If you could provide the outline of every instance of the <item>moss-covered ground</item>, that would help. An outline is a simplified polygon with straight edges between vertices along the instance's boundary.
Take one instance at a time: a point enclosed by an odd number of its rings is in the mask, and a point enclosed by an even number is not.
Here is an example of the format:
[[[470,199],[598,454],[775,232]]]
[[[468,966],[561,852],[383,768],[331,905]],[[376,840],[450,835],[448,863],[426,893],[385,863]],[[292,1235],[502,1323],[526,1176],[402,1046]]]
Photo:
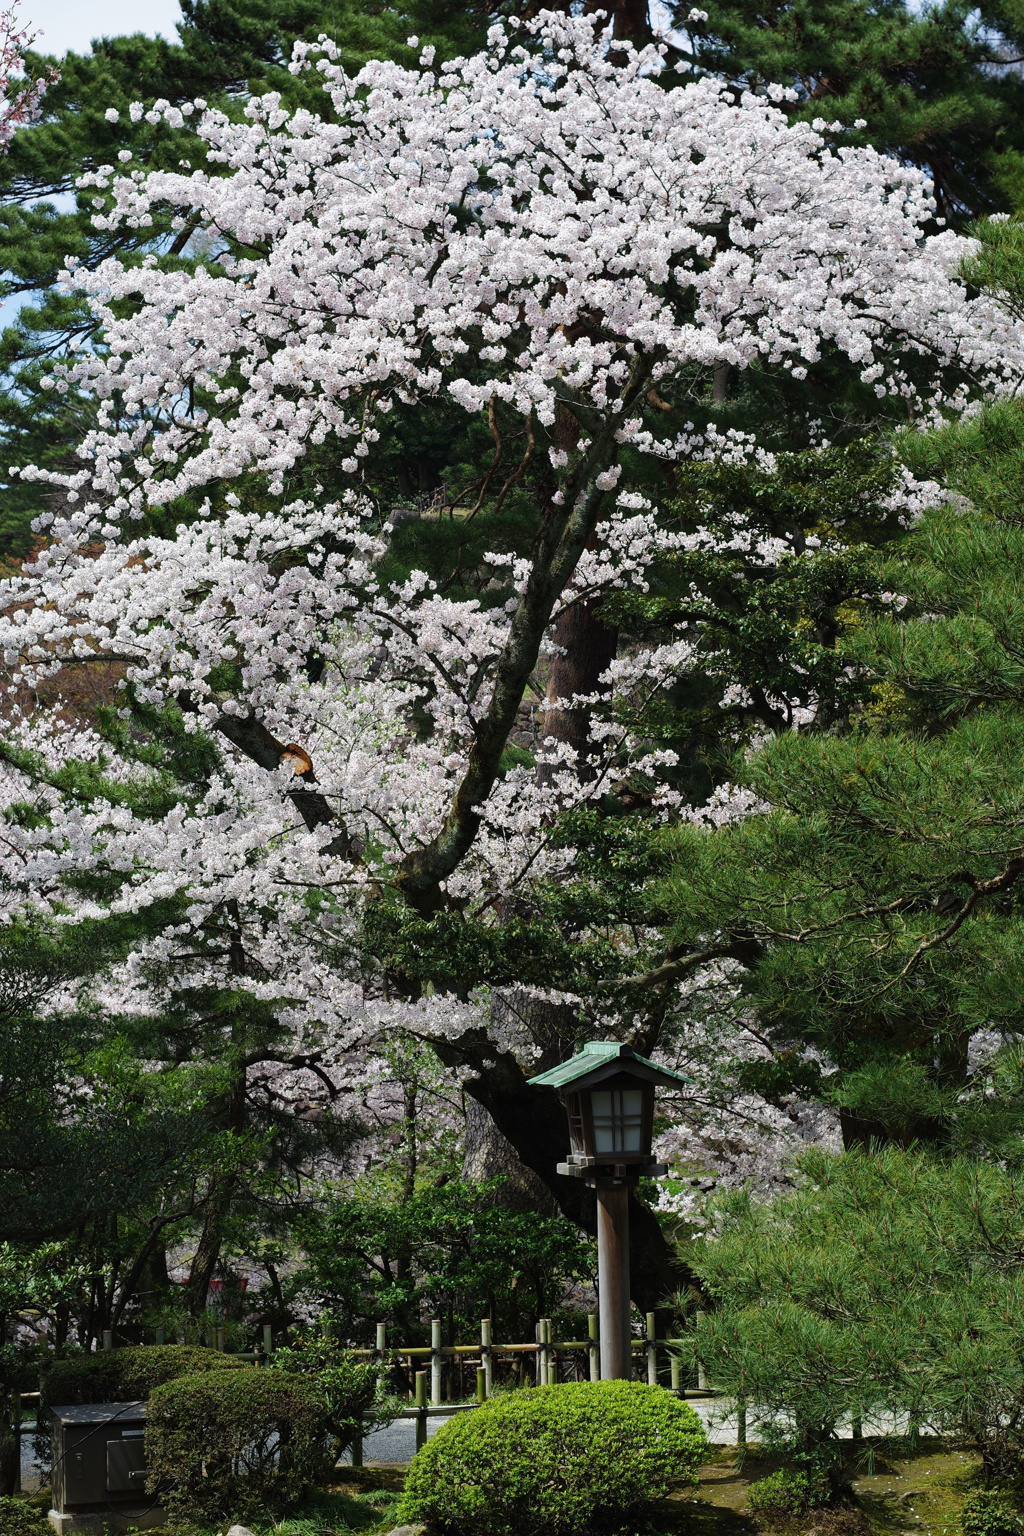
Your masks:
[[[895,1536],[955,1536],[961,1498],[977,1481],[978,1463],[966,1455],[950,1452],[937,1442],[922,1442],[913,1458],[892,1456],[867,1439],[848,1449],[845,1472],[853,1497],[848,1506],[782,1519],[754,1518],[747,1510],[749,1484],[773,1472],[780,1463],[749,1454],[741,1458],[732,1448],[716,1448],[715,1458],[702,1469],[699,1488],[675,1493],[661,1513],[664,1529],[696,1536],[750,1536],[771,1531],[776,1536]]]
[[[957,1536],[959,1507],[964,1494],[977,1483],[978,1465],[971,1457],[947,1451],[940,1443],[922,1442],[915,1456],[904,1458],[884,1454],[872,1441],[863,1441],[847,1456],[846,1473],[854,1496],[851,1505],[773,1521],[752,1516],[746,1508],[750,1484],[775,1470],[779,1462],[749,1454],[741,1458],[732,1448],[716,1447],[714,1458],[701,1471],[699,1488],[678,1490],[658,1511],[650,1531],[668,1536]],[[369,1467],[352,1472],[349,1480],[330,1495],[339,1500],[336,1511],[350,1522],[333,1526],[336,1531],[365,1531],[368,1536],[391,1529],[387,1511],[398,1498],[404,1467]],[[301,1520],[277,1528],[277,1536],[331,1536],[329,1527]],[[261,1530],[257,1536],[276,1536]]]

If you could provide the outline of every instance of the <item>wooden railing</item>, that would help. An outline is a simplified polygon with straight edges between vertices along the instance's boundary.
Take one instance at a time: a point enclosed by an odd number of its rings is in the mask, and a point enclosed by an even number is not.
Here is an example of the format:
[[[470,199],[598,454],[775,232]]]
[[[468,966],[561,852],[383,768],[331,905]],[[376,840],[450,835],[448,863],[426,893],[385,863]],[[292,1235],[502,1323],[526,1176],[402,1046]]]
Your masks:
[[[551,1319],[543,1318],[535,1324],[535,1342],[493,1342],[491,1320],[481,1319],[478,1341],[443,1345],[441,1320],[432,1319],[430,1345],[389,1344],[386,1323],[376,1323],[375,1347],[349,1350],[353,1356],[405,1368],[409,1405],[397,1417],[415,1419],[417,1449],[426,1442],[428,1418],[465,1412],[488,1400],[495,1386],[495,1367],[501,1360],[519,1362],[519,1373],[532,1360],[533,1383],[540,1387],[568,1379],[600,1380],[600,1354],[597,1313],[588,1316],[586,1339],[555,1339]],[[680,1396],[712,1396],[702,1366],[696,1366],[696,1388],[683,1386],[684,1363],[677,1350],[684,1340],[657,1337],[655,1313],[647,1313],[644,1336],[633,1339],[634,1376],[665,1387]],[[274,1354],[273,1326],[263,1324],[261,1348],[246,1352],[226,1351],[226,1330],[220,1326],[213,1331],[212,1346],[230,1353],[233,1358],[263,1364]],[[19,1438],[36,1432],[34,1424],[19,1421],[13,1433]],[[40,1393],[23,1393],[20,1398],[25,1409],[38,1404]],[[362,1436],[352,1447],[353,1465],[362,1465]],[[101,1341],[104,1351],[114,1348],[113,1334],[106,1330]],[[155,1343],[164,1344],[164,1328],[155,1329]],[[475,1373],[467,1381],[466,1368]]]

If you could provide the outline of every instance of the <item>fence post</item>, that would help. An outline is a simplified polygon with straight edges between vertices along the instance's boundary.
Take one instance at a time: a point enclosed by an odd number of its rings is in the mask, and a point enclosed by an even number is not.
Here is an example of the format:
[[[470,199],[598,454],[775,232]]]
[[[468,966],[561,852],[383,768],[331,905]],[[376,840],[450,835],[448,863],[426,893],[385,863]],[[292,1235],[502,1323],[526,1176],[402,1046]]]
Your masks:
[[[671,1390],[678,1395],[683,1396],[682,1377],[682,1361],[678,1355],[672,1354],[670,1358]]]
[[[222,1326],[215,1327],[214,1346],[217,1351],[224,1352],[226,1349],[226,1329]]]
[[[647,1312],[646,1317],[647,1357],[647,1381],[649,1385],[657,1385],[658,1379],[657,1349],[656,1336],[656,1316],[654,1312]]]
[[[12,1492],[19,1495],[22,1491],[21,1478],[23,1421],[23,1407],[22,1394],[19,1388],[13,1394],[13,1411],[15,1419],[14,1432],[16,1456],[14,1471]]]
[[[552,1384],[552,1371],[553,1361],[551,1347],[551,1319],[545,1318],[540,1320],[540,1340],[542,1347],[540,1351],[541,1367],[541,1385],[546,1386]]]
[[[108,1352],[113,1349],[113,1334],[111,1329],[105,1329],[102,1333],[102,1344],[103,1350]]]
[[[375,1352],[378,1360],[383,1363],[386,1349],[386,1323],[379,1321],[376,1325],[376,1339]]]
[[[698,1358],[697,1365],[697,1386],[699,1391],[706,1391],[708,1388],[708,1384],[704,1361]],[[705,1315],[703,1311],[699,1310],[695,1312],[695,1320],[698,1325],[703,1321]]]
[[[354,1467],[362,1467],[364,1451],[362,1428],[356,1430],[353,1436],[351,1452],[351,1465]]]
[[[431,1322],[431,1402],[435,1407],[442,1403],[442,1370],[443,1358],[441,1352],[441,1321],[434,1318]]]
[[[417,1451],[425,1445],[427,1440],[427,1372],[420,1370],[415,1372],[415,1406],[417,1410],[416,1421],[416,1447]]]
[[[598,1316],[595,1312],[588,1315],[588,1336],[589,1376],[591,1381],[600,1381],[600,1361],[598,1337]]]
[[[486,1390],[485,1397],[491,1397],[493,1386],[493,1370],[491,1332],[491,1318],[480,1320],[481,1363],[485,1374]]]
[[[273,1352],[273,1332],[271,1324],[265,1323],[262,1330],[263,1340],[263,1350],[265,1359],[269,1360]]]
[[[154,1338],[155,1344],[159,1346],[164,1344],[165,1340],[165,1331],[164,1327],[156,1327],[154,1330]]]
[[[488,1395],[486,1371],[481,1367],[476,1370],[476,1400],[478,1404],[483,1404],[487,1399]]]

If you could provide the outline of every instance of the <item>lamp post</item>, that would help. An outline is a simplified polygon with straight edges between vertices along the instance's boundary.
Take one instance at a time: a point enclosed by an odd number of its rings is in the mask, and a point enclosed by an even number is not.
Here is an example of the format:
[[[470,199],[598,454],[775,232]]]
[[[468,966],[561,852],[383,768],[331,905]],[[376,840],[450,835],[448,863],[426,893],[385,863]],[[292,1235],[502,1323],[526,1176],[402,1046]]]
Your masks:
[[[689,1081],[679,1074],[660,1067],[619,1042],[589,1042],[571,1059],[529,1080],[533,1085],[551,1087],[560,1094],[568,1114],[571,1149],[568,1161],[558,1165],[558,1173],[583,1180],[595,1190],[597,1202],[600,1363],[601,1379],[629,1379],[631,1375],[631,1347],[629,1265],[629,1193],[642,1176],[658,1177],[668,1170],[652,1157],[655,1088]]]

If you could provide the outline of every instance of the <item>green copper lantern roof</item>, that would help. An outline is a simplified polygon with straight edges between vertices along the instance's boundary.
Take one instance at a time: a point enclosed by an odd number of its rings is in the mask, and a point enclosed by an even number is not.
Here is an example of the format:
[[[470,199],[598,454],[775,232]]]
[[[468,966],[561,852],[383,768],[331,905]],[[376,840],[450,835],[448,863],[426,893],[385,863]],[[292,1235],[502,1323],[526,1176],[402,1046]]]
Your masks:
[[[551,1087],[557,1089],[586,1087],[622,1073],[665,1086],[693,1081],[680,1073],[664,1068],[637,1054],[630,1046],[612,1041],[592,1041],[585,1044],[580,1052],[569,1060],[529,1080],[531,1085]]]

